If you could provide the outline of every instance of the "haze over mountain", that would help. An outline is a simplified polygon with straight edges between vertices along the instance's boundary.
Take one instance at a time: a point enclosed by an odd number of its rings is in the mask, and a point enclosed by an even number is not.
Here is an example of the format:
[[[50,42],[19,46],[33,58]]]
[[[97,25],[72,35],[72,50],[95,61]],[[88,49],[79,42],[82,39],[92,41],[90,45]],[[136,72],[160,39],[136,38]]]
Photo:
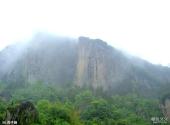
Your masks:
[[[170,15],[170,1],[168,0],[161,1],[157,0],[144,0],[140,1],[132,0],[127,1],[127,0],[116,1],[110,0],[92,0],[70,0],[72,1],[64,0],[60,1],[52,0],[28,0],[30,1],[17,0],[13,1],[9,0],[4,1],[0,1],[0,14],[1,18],[0,27],[1,27],[0,32],[0,49],[16,41],[21,41],[27,37],[38,31],[44,31],[51,32],[56,34],[74,37],[83,36],[87,36],[91,38],[98,38],[102,39],[106,41],[111,45],[117,48],[121,48],[121,49],[145,59],[155,64],[169,65],[167,64],[170,63],[169,49],[170,19],[168,15]]]
[[[131,123],[142,123],[140,124],[150,123],[150,119],[154,115],[167,118],[165,122],[169,122],[170,118],[170,68],[164,66],[151,64],[147,61],[137,57],[132,56],[116,48],[109,45],[104,41],[100,39],[92,39],[88,37],[80,37],[77,39],[66,37],[61,37],[46,33],[37,33],[30,41],[14,44],[0,51],[0,101],[3,103],[0,107],[2,111],[0,118],[10,120],[14,118],[24,125],[30,125],[30,123],[36,123],[38,119],[42,124],[47,123],[42,119],[46,119],[48,125],[48,121],[53,121],[57,118],[61,122],[62,117],[59,116],[59,114],[53,115],[53,109],[49,111],[49,115],[52,119],[48,117],[42,117],[47,113],[41,112],[49,108],[39,109],[42,105],[46,106],[58,103],[65,103],[70,106],[75,107],[70,109],[74,112],[81,112],[75,118],[80,120],[86,125],[90,122],[99,124],[104,121],[105,125],[108,121],[108,114],[112,123],[117,123],[122,122],[121,119],[128,119],[126,125],[131,125]],[[87,114],[88,106],[92,106],[96,107],[99,103],[102,108],[93,110],[91,115],[91,107]],[[93,116],[96,111],[105,115],[106,119],[100,118],[100,114]],[[123,116],[127,112],[134,114],[131,116]],[[68,119],[66,118],[62,122],[66,121],[72,125],[78,125],[66,120]],[[11,105],[12,108],[5,107],[4,109],[5,103]],[[27,120],[24,120],[22,113],[26,115]],[[131,120],[128,118],[136,119],[140,119],[140,121]],[[100,119],[95,122],[92,117]],[[108,105],[116,106],[115,110]],[[116,112],[125,107],[120,113]],[[72,115],[67,116],[71,118]],[[16,106],[13,105],[15,102]],[[38,111],[36,108],[38,106]]]
[[[163,124],[170,125],[170,51],[169,47],[170,21],[170,1],[166,0],[162,1],[158,0],[144,0],[140,1],[132,0],[62,0],[31,0],[27,1],[23,0],[6,0],[0,2],[0,105],[0,124],[37,125],[140,125]]]
[[[19,84],[21,85],[29,83],[33,83],[37,81],[41,81],[47,84],[74,84],[78,86],[85,86],[91,87],[95,89],[100,88],[104,91],[111,91],[114,93],[138,93],[144,96],[158,96],[157,90],[162,86],[165,86],[170,83],[170,68],[152,64],[142,59],[128,55],[113,47],[109,45],[105,42],[99,39],[91,39],[87,37],[80,37],[77,39],[61,37],[56,37],[56,36],[44,33],[39,33],[30,41],[25,43],[21,43],[10,46],[0,52],[0,80],[10,85],[13,84]]]

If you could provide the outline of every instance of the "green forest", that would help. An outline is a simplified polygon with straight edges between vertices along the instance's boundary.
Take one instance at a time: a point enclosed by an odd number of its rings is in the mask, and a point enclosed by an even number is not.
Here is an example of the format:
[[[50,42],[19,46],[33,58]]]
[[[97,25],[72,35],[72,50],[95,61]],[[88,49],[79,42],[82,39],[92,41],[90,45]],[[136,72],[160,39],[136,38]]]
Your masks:
[[[158,99],[145,98],[136,94],[118,95],[104,92],[100,90],[93,90],[87,87],[81,88],[74,86],[68,85],[62,86],[58,86],[51,84],[44,84],[40,82],[29,84],[22,86],[8,86],[2,83],[0,85],[0,93],[4,95],[0,99],[0,121],[4,121],[7,120],[7,113],[11,115],[11,117],[15,117],[19,125],[152,125],[151,117],[163,117],[163,114],[161,112]],[[24,103],[28,105],[22,106],[20,105]],[[21,108],[22,110],[18,109]]]

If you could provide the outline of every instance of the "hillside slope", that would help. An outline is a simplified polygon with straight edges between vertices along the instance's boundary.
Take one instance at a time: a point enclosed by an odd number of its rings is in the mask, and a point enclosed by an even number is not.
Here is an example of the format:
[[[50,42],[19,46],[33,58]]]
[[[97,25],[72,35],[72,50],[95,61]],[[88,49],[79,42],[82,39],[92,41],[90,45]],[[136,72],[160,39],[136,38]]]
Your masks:
[[[85,37],[80,37],[78,40],[74,39],[58,37],[46,34],[39,34],[26,44],[17,44],[9,47],[0,52],[0,78],[1,82],[7,83],[10,85],[17,85],[21,86],[24,84],[28,84],[33,83],[39,81],[49,84],[65,85],[72,84],[82,87],[82,86],[91,87],[95,89],[99,88],[103,90],[118,94],[137,93],[146,96],[151,96],[160,95],[156,92],[160,87],[170,83],[170,70],[168,67],[164,67],[152,64],[146,61],[136,57],[126,55],[119,50],[110,46],[105,42],[101,40],[97,39],[92,39]]]

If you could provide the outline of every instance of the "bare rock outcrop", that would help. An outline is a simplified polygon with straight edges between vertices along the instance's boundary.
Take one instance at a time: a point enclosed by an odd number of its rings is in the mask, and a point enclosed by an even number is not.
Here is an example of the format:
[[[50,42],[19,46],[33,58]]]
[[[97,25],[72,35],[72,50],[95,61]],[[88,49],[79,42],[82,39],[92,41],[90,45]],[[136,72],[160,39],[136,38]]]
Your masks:
[[[81,37],[79,38],[78,47],[78,60],[77,65],[76,80],[76,84],[79,86],[83,86],[85,85],[95,87],[93,88],[102,87],[103,89],[107,89],[110,86],[120,82],[120,81],[124,80],[125,76],[125,74],[129,69],[128,70],[129,67],[123,64],[126,59],[121,55],[122,53],[107,45],[107,43],[101,40],[97,39],[90,39],[86,37]]]
[[[13,88],[17,87],[21,87],[25,84],[35,83],[40,81],[47,84],[66,85],[71,84],[75,84],[81,87],[84,86],[93,87],[94,89],[99,88],[106,90],[110,89],[112,93],[120,94],[135,93],[139,93],[148,96],[148,95],[153,96],[159,88],[163,85],[165,86],[170,83],[170,68],[161,66],[154,65],[142,59],[127,55],[119,50],[115,48],[110,46],[105,42],[99,39],[91,39],[87,37],[79,37],[79,39],[66,38],[53,36],[48,34],[37,34],[31,41],[21,45],[17,44],[13,46],[8,47],[0,52],[0,82],[7,84],[9,85],[7,86]],[[0,92],[0,95],[7,95],[5,94]]]
[[[8,121],[12,122],[11,125],[16,125],[14,124],[23,125],[31,125],[29,124],[38,122],[38,112],[32,103],[28,101],[24,101],[26,102],[22,102],[21,104],[14,106],[12,106],[8,107],[6,114],[6,116],[5,121],[8,122]]]

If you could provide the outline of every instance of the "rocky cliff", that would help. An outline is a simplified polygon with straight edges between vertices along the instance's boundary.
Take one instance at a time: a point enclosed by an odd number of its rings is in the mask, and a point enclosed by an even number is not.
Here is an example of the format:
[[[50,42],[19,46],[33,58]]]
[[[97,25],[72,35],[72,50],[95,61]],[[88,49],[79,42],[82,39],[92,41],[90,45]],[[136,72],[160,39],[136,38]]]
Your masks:
[[[170,69],[166,67],[158,66],[152,64],[146,61],[136,57],[130,56],[125,55],[124,53],[110,46],[105,42],[101,40],[97,39],[92,39],[85,37],[80,37],[78,41],[77,49],[78,48],[76,72],[76,79],[75,81],[78,86],[90,86],[94,88],[99,88],[99,87],[105,90],[111,89],[112,92],[119,93],[137,92],[142,93],[147,96],[153,92],[152,90],[156,90],[160,88],[161,85],[168,84],[170,83]]]
[[[165,115],[168,119],[169,122],[170,120],[170,99],[167,99],[165,102]]]
[[[0,61],[3,65],[4,66],[0,68],[0,75],[1,81],[4,81],[8,83],[33,83],[40,81],[49,84],[53,83],[54,84],[61,84],[69,82],[71,82],[74,80],[76,61],[76,44],[72,39],[53,37],[55,36],[45,36],[41,34],[35,37],[29,42],[25,45],[18,48],[23,50],[15,54],[11,48],[8,48],[1,52]],[[14,46],[14,50],[18,50]],[[7,62],[10,60],[15,60],[13,61]]]
[[[101,87],[105,89],[106,89],[110,86],[112,86],[117,83],[124,80],[125,79],[125,75],[129,70],[129,66],[127,66],[128,62],[124,56],[122,56],[122,54],[120,51],[116,50],[110,46],[105,42],[101,41],[103,40],[95,39],[93,40],[85,37],[81,37],[79,38],[78,47],[78,60],[77,65],[76,80],[76,84],[80,86],[86,85],[94,87],[94,88]],[[127,61],[127,63],[124,63],[124,61]]]
[[[164,67],[151,64],[144,60],[131,56],[127,56],[122,52],[110,46],[105,42],[101,40],[97,39],[92,39],[85,37],[81,37],[78,39],[74,39],[58,37],[45,34],[40,34],[35,36],[31,41],[25,44],[11,46],[7,48],[0,52],[0,81],[7,83],[11,86],[12,85],[16,86],[17,85],[21,86],[24,84],[34,83],[38,81],[43,82],[47,84],[56,84],[60,85],[65,84],[70,84],[72,83],[78,86],[87,86],[95,88],[101,88],[104,90],[110,90],[114,93],[119,93],[123,94],[136,92],[147,96],[153,94],[152,92],[156,93],[155,91],[162,85],[170,83],[170,70],[168,67]]]

